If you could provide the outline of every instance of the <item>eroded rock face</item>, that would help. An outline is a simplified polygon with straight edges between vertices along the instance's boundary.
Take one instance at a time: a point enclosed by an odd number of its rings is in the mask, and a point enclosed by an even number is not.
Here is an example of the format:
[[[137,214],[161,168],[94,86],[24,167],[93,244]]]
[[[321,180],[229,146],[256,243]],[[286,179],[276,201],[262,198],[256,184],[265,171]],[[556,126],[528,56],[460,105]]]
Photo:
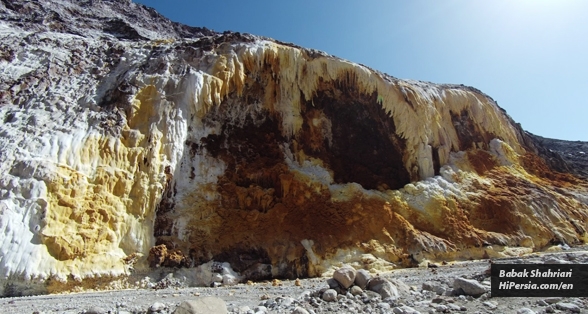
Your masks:
[[[532,252],[553,243],[575,244],[586,240],[588,200],[586,179],[563,159],[559,167],[541,141],[522,131],[490,97],[471,87],[399,80],[363,66],[319,52],[240,33],[222,33],[174,24],[153,11],[130,2],[0,1],[0,33],[3,37],[0,61],[0,222],[0,289],[20,282],[37,283],[42,291],[68,290],[75,286],[123,287],[133,268],[158,267],[191,267],[214,260],[228,263],[246,278],[317,276],[341,263],[384,270],[428,260],[475,258]]]

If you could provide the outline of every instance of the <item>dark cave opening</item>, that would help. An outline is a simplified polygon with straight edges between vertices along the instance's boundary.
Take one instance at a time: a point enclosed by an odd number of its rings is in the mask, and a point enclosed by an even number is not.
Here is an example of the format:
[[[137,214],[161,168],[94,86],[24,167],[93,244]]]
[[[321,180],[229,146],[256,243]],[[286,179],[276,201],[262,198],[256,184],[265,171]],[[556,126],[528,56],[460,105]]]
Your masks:
[[[361,95],[352,89],[339,89],[334,93],[327,90],[319,92],[314,98],[303,107],[304,122],[301,136],[303,147],[308,155],[321,159],[327,163],[334,174],[335,183],[358,183],[367,189],[398,189],[410,182],[410,176],[403,163],[403,153],[405,149],[405,141],[396,135],[394,122],[377,101],[377,94]],[[331,140],[323,139],[323,145],[310,147],[307,143],[311,143],[318,132],[313,132],[314,125],[312,116],[317,116],[317,110],[329,120],[331,125],[330,131]]]

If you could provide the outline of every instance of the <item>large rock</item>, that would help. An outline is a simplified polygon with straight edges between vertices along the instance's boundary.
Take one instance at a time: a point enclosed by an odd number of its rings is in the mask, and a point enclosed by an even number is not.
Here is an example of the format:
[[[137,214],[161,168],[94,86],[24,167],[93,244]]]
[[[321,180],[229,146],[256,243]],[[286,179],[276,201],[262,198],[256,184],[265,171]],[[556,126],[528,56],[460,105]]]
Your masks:
[[[322,298],[324,301],[331,302],[337,301],[337,291],[333,289],[327,289],[327,290],[323,292]]]
[[[362,289],[366,288],[368,283],[371,278],[370,274],[367,270],[363,269],[358,269],[360,270],[357,270],[354,283]]]
[[[558,310],[574,313],[580,313],[581,311],[580,307],[577,305],[572,303],[562,302],[558,302],[560,303],[556,303],[555,305]]]
[[[389,298],[395,298],[400,297],[397,288],[389,281],[381,277],[373,277],[369,282],[367,287],[368,289],[377,293],[384,299]]]
[[[476,280],[466,279],[459,277],[454,279],[453,285],[454,289],[462,289],[465,294],[477,297],[487,292],[487,288]]]
[[[354,281],[356,277],[356,271],[353,267],[349,266],[344,266],[334,271],[333,277],[341,286],[346,289],[353,285]]]
[[[174,310],[173,314],[227,314],[228,312],[225,302],[221,299],[214,297],[203,297],[193,300],[184,301]]]
[[[443,295],[443,294],[447,289],[446,285],[438,282],[434,282],[429,281],[422,283],[422,288],[423,290],[432,291],[436,293],[438,295]]]
[[[391,278],[387,280],[394,286],[395,286],[400,296],[406,297],[411,295],[410,292],[411,288],[403,281],[397,278]]]

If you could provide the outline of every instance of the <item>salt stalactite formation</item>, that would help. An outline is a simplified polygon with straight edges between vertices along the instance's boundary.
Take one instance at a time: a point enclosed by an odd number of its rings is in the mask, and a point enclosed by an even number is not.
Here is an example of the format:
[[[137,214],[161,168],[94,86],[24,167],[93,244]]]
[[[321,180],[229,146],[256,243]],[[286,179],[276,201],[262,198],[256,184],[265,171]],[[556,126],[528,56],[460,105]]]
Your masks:
[[[27,10],[53,10],[59,16],[87,9],[119,14],[127,34],[108,34],[109,27],[96,28],[87,20],[88,31],[75,33],[67,22],[48,21],[44,30],[34,21],[19,25],[6,18],[0,21],[1,50],[0,61],[0,214],[0,294],[52,292],[88,288],[112,288],[132,286],[132,274],[158,267],[194,267],[214,261],[227,262],[245,279],[317,276],[344,262],[374,270],[386,270],[431,261],[514,255],[540,250],[553,243],[577,244],[587,241],[588,185],[584,177],[556,171],[533,136],[523,132],[490,97],[471,87],[400,80],[361,65],[301,47],[237,33],[218,34],[162,22],[157,28],[144,20],[133,21],[124,10],[147,10],[139,5],[98,3],[83,6],[65,1],[56,4],[42,1],[18,7],[0,7],[4,15],[18,16]]]

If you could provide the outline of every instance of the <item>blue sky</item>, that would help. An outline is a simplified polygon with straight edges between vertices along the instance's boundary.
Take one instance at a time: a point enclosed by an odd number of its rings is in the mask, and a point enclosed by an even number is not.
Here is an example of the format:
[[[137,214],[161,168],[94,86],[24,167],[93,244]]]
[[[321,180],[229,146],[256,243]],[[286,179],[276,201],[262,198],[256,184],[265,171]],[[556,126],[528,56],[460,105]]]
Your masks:
[[[524,129],[541,136],[570,140],[588,141],[588,37],[588,0],[497,0],[487,1],[461,0],[359,1],[343,0],[249,1],[221,0],[217,1],[159,0],[134,0],[153,8],[172,20],[193,26],[202,26],[218,31],[230,30],[265,36],[319,50],[377,69],[396,77],[443,83],[452,83],[474,86],[494,98]]]

